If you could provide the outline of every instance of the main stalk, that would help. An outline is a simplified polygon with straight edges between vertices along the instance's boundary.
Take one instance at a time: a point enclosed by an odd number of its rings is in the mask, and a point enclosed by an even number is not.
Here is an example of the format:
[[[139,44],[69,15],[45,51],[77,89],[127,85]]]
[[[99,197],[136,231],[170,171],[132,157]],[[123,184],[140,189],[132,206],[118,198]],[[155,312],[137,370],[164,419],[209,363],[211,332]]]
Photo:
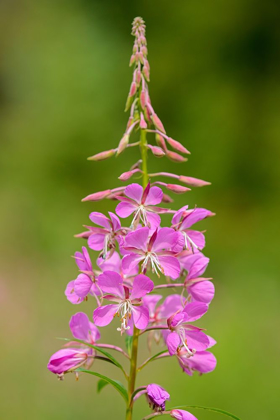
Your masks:
[[[139,337],[139,330],[134,326],[130,363],[130,371],[128,383],[128,404],[126,414],[126,420],[132,420],[133,402],[132,396],[135,390],[135,386],[137,370],[138,341]],[[147,148],[146,131],[141,129],[140,141],[140,145],[142,164],[143,188],[147,187],[148,181],[147,155]]]

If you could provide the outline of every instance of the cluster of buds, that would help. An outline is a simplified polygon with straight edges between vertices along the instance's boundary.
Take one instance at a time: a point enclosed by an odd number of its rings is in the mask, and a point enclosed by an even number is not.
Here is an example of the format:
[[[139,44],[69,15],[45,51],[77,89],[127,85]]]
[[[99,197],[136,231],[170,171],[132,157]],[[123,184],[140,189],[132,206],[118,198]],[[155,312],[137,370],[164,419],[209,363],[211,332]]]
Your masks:
[[[213,371],[216,366],[216,358],[209,350],[216,342],[205,330],[192,324],[207,313],[215,292],[211,277],[202,277],[210,260],[203,254],[206,243],[204,232],[192,227],[198,222],[214,215],[211,211],[200,207],[190,208],[186,205],[179,209],[163,208],[161,202],[170,204],[173,200],[162,188],[176,194],[187,193],[191,187],[201,187],[210,183],[191,177],[163,172],[149,174],[147,168],[147,151],[151,150],[156,157],[165,156],[178,162],[185,161],[188,151],[182,144],[168,136],[162,123],[152,107],[148,89],[150,69],[147,57],[147,44],[145,36],[145,25],[142,18],[135,18],[132,33],[135,38],[130,65],[134,66],[133,77],[126,108],[131,110],[126,131],[117,148],[94,155],[91,160],[101,160],[121,153],[128,147],[140,145],[141,159],[118,178],[122,181],[127,181],[135,175],[143,178],[143,186],[135,183],[90,194],[81,201],[95,202],[106,198],[117,201],[115,212],[108,212],[108,216],[94,210],[89,216],[92,225],[84,225],[86,230],[75,236],[86,241],[88,248],[84,245],[81,252],[76,252],[74,258],[79,270],[77,277],[68,283],[65,292],[66,297],[71,304],[78,305],[87,302],[93,305],[92,323],[82,311],[71,317],[70,326],[74,339],[51,357],[48,368],[61,379],[65,373],[74,372],[76,376],[81,372],[90,373],[101,378],[117,388],[127,403],[126,420],[131,420],[134,401],[144,394],[153,413],[144,418],[148,419],[159,414],[168,414],[175,419],[194,420],[194,416],[187,411],[175,408],[165,411],[165,402],[170,399],[168,392],[158,385],[153,384],[135,389],[135,374],[152,361],[166,357],[174,357],[185,374],[192,376],[196,372],[203,374]],[[89,370],[96,358],[111,362],[122,371],[128,383],[128,392],[120,383]],[[126,339],[127,352],[113,344],[95,343],[101,339],[98,327],[104,327],[118,320],[117,329]],[[147,332],[147,346],[150,350],[152,341],[164,347],[163,351],[137,366],[137,355],[138,337]],[[107,350],[113,350],[122,354],[130,363],[130,376],[123,367]],[[177,180],[184,185],[152,180],[159,175]],[[128,140],[134,129],[140,131],[140,141],[133,144]],[[162,226],[161,214],[171,215],[169,226]],[[157,145],[148,144],[146,137],[154,132]],[[164,300],[158,290],[173,291]],[[127,225],[123,227],[120,219],[129,219]],[[91,252],[98,252],[92,260]],[[169,151],[168,146],[172,147],[176,151]]]

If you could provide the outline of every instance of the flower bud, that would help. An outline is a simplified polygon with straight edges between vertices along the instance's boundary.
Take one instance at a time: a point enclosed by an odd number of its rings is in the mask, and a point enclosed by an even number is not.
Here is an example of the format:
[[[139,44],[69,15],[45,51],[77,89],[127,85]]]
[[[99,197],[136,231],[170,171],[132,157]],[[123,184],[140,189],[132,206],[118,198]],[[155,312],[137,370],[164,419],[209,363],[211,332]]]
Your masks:
[[[185,187],[177,184],[166,184],[166,188],[170,190],[175,193],[179,194],[184,193],[191,190],[190,189],[190,188]]]
[[[190,154],[190,152],[179,142],[169,137],[165,137],[169,145],[176,150],[181,153]]]
[[[140,52],[138,54],[138,59],[140,60],[141,64],[145,65],[144,64],[144,58],[143,53],[140,49]]]
[[[146,92],[144,88],[141,92],[140,97],[140,102],[142,109],[145,109],[146,105]]]
[[[211,185],[211,183],[206,181],[191,177],[183,176],[179,176],[179,178],[178,178],[180,182],[187,184],[193,187],[200,187],[208,185]]]
[[[175,201],[167,194],[163,194],[162,202],[167,203],[171,203]]]
[[[140,85],[141,81],[141,71],[139,70],[136,71],[135,79],[138,86]]]
[[[115,154],[116,150],[117,149],[112,149],[110,150],[101,152],[88,158],[88,160],[99,161],[107,159],[111,157]]]
[[[53,354],[50,359],[47,368],[52,372],[56,374],[60,375],[75,369],[76,368],[83,365],[86,361],[89,355],[93,351],[90,349],[73,349],[70,348],[66,349],[62,349]]]
[[[163,149],[165,151],[167,150],[165,141],[163,137],[161,135],[157,134],[156,133],[156,137],[155,135],[157,145]]]
[[[166,154],[168,158],[175,162],[186,162],[187,160],[188,159],[184,157],[175,152],[171,151],[166,151]]]
[[[143,113],[141,111],[140,118],[140,123],[139,125],[141,129],[145,129],[147,128],[147,124],[144,117]]]
[[[170,399],[170,396],[168,392],[163,388],[156,384],[151,384],[146,387],[147,394],[147,398],[150,406],[153,411],[157,412],[164,411],[165,409],[165,402]]]
[[[144,76],[148,83],[150,80],[150,75],[149,70],[147,66],[144,66],[142,70]]]
[[[107,197],[111,192],[111,190],[109,189],[106,190],[94,193],[90,195],[89,195],[82,199],[82,202],[89,201],[99,201]]]
[[[159,147],[157,146],[153,146],[149,144],[146,146],[151,150],[154,155],[154,156],[159,157],[163,157],[165,154],[163,150]]]
[[[161,121],[157,115],[158,114],[153,113],[152,114],[151,118],[154,125],[158,130],[164,133],[166,133],[163,125]]]
[[[129,95],[131,97],[133,97],[135,95],[137,88],[136,82],[134,80],[131,84]]]
[[[126,133],[125,133],[120,142],[117,150],[117,156],[124,151],[129,142],[129,135]]]
[[[197,420],[197,418],[190,413],[184,410],[173,409],[170,413],[170,416],[178,420]]]
[[[118,179],[122,181],[126,181],[132,177],[135,173],[142,172],[140,169],[134,169],[129,171],[128,171],[121,174],[118,178]]]
[[[144,57],[146,57],[148,53],[147,48],[144,44],[141,49]]]
[[[133,54],[130,59],[129,66],[131,67],[135,62],[135,55]]]

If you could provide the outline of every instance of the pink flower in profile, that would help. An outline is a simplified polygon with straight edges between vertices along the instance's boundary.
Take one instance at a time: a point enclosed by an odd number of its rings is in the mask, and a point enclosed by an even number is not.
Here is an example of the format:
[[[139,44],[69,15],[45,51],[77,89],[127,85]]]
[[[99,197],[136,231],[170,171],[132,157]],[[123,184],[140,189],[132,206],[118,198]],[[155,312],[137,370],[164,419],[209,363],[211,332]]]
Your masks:
[[[146,276],[141,274],[136,276],[131,289],[124,285],[122,277],[118,273],[111,271],[107,271],[99,276],[99,285],[104,294],[104,298],[117,303],[100,307],[94,310],[93,316],[94,322],[97,326],[105,326],[109,324],[117,314],[121,319],[121,327],[117,329],[122,333],[130,329],[129,321],[130,321],[139,329],[145,329],[149,322],[149,313],[147,308],[142,305],[142,298],[153,290],[153,282]]]
[[[217,362],[215,356],[211,352],[205,351],[197,351],[191,358],[185,348],[181,348],[176,355],[180,365],[185,373],[192,376],[195,371],[199,372],[201,374],[208,373],[214,370],[216,367]]]
[[[180,262],[182,269],[185,269],[188,273],[186,281],[187,280],[192,280],[197,278],[201,276],[205,271],[209,263],[209,258],[205,257],[201,252],[197,252],[193,254],[191,251],[185,250],[180,253],[177,256]]]
[[[202,351],[208,348],[210,343],[207,335],[202,332],[200,328],[195,327],[189,323],[201,318],[208,310],[208,305],[201,302],[193,302],[187,304],[182,312],[175,313],[170,317],[168,318],[167,322],[170,332],[165,338],[168,349],[170,355],[173,355],[177,353],[178,349],[184,347],[189,356],[193,356],[198,351]]]
[[[53,354],[50,359],[48,365],[48,369],[52,372],[58,375],[61,380],[64,374],[72,371],[82,366],[89,368],[93,361],[94,357],[94,353],[93,349],[78,343],[73,342],[69,344],[73,347],[75,344],[76,348],[64,348]],[[72,333],[75,338],[82,340],[91,344],[94,344],[100,337],[99,331],[95,325],[90,322],[86,314],[80,312],[71,317],[69,324]]]
[[[195,301],[202,302],[209,304],[212,300],[214,298],[215,290],[214,284],[208,279],[200,278],[196,278],[198,279],[186,280],[185,282],[185,286],[188,293],[191,298],[191,301]]]
[[[172,411],[171,409],[170,415],[171,417],[176,419],[179,420],[197,420],[197,418],[193,415],[187,411],[178,409],[173,409]]]
[[[142,262],[142,272],[146,272],[150,265],[153,273],[154,272],[159,276],[160,272],[174,279],[178,278],[180,274],[180,266],[179,262],[175,256],[175,253],[171,251],[172,247],[175,246],[178,240],[178,234],[171,228],[160,228],[154,232],[150,238],[149,237],[150,232],[148,227],[143,227],[127,234],[123,248],[128,253],[124,257],[122,262],[124,271],[130,270]]]
[[[197,208],[188,210],[188,206],[184,206],[179,210],[175,213],[172,219],[172,227],[180,233],[184,237],[185,247],[187,249],[192,249],[194,253],[197,250],[202,250],[205,246],[205,238],[202,232],[194,230],[189,229],[192,225],[206,218],[215,215],[211,211],[201,208]]]
[[[113,213],[109,212],[110,219],[101,213],[97,212],[92,212],[89,217],[92,222],[103,227],[88,227],[90,230],[90,235],[88,238],[88,246],[92,249],[96,251],[102,251],[101,256],[105,259],[108,254],[109,249],[112,253],[115,248],[115,243],[119,236],[123,234],[123,232],[119,218]]]
[[[100,296],[101,292],[97,285],[97,284],[93,270],[91,260],[88,252],[86,248],[82,246],[82,252],[75,252],[75,261],[81,272],[76,279],[68,283],[65,292],[66,297],[71,303],[76,304],[80,303],[87,298],[88,295],[93,295],[99,304],[98,296]]]
[[[117,198],[121,201],[117,206],[116,211],[117,215],[122,218],[126,218],[132,214],[134,215],[131,225],[134,228],[141,222],[152,229],[156,229],[160,224],[161,220],[159,214],[168,212],[170,210],[157,207],[155,206],[162,201],[163,195],[162,190],[157,186],[150,187],[150,182],[143,191],[143,187],[138,184],[134,183],[127,186],[124,192],[126,197],[121,196]]]

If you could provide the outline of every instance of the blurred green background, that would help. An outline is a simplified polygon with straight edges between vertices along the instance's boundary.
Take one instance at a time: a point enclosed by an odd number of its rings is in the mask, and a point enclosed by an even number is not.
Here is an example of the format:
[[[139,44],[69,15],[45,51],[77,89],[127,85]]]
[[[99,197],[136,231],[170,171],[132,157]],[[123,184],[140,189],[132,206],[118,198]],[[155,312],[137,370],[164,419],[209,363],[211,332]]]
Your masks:
[[[118,176],[138,159],[138,150],[129,150],[117,159],[95,163],[85,160],[88,156],[117,145],[124,131],[127,118],[123,111],[131,79],[131,70],[128,65],[132,47],[131,22],[138,14],[146,20],[151,77],[150,91],[153,104],[170,135],[182,142],[192,153],[187,163],[179,165],[163,159],[149,158],[149,168],[198,177],[212,182],[212,186],[194,190],[183,196],[175,196],[177,209],[186,203],[208,208],[217,213],[216,217],[199,225],[207,230],[207,246],[204,253],[212,259],[206,274],[215,279],[216,297],[203,324],[219,344],[213,349],[218,361],[217,369],[209,375],[189,377],[181,372],[175,359],[155,362],[139,376],[139,384],[154,382],[161,384],[171,393],[171,404],[195,404],[223,408],[246,420],[280,419],[279,400],[279,239],[276,232],[279,228],[280,124],[279,41],[279,1],[235,0],[120,1],[75,0],[2,0],[0,4],[0,109],[1,245],[0,302],[1,348],[0,419],[124,419],[124,406],[113,388],[107,387],[97,396],[95,378],[82,376],[77,383],[70,374],[60,383],[46,368],[49,357],[62,345],[55,337],[70,337],[68,322],[73,313],[82,310],[92,315],[93,301],[74,307],[63,297],[66,283],[76,277],[77,270],[70,256],[84,244],[73,237],[88,220],[88,212],[114,210],[114,202],[80,203],[81,198],[95,191],[119,186]],[[102,331],[105,342],[122,342],[112,326]],[[149,412],[144,398],[136,403],[135,420],[140,419]],[[121,380],[114,367],[96,362],[95,369]],[[192,410],[200,420],[217,420],[220,415]],[[143,339],[140,355],[141,361],[147,356]]]

